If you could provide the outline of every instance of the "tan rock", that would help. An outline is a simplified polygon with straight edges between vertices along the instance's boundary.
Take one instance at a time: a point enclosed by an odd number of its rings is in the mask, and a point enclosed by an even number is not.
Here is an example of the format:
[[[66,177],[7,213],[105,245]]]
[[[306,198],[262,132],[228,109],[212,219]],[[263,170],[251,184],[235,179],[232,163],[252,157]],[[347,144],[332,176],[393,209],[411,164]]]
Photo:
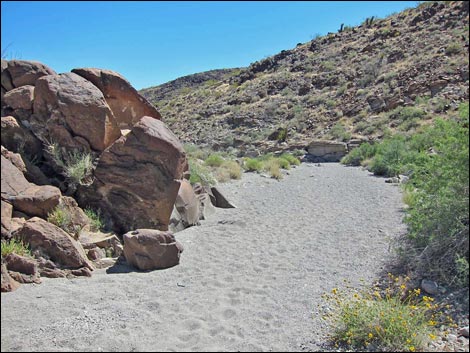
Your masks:
[[[1,117],[1,142],[4,147],[13,152],[18,153],[20,152],[32,157],[39,159],[42,155],[42,144],[32,133],[32,132],[20,125],[17,120],[12,116]]]
[[[126,233],[123,237],[124,243],[124,253],[127,261],[130,265],[142,270],[147,270],[162,269],[174,266],[179,264],[180,255],[183,250],[183,246],[176,240],[171,232],[165,232],[152,229],[140,229]]]
[[[31,216],[37,216],[43,218],[47,218],[47,215],[58,205],[62,195],[58,188],[51,185],[45,185],[41,186],[30,184],[32,185],[15,196],[11,196],[9,200],[12,204],[14,208]]]
[[[3,59],[1,59],[1,86],[4,90],[6,92],[10,90],[14,89],[14,87],[12,81],[11,76],[8,70],[8,61]],[[2,106],[3,104],[3,96],[2,98]]]
[[[12,223],[11,218],[12,220],[12,214],[13,208],[11,204],[6,202],[3,200],[1,200],[1,239],[7,239],[11,237]]]
[[[34,61],[18,60],[12,60],[8,62],[8,67],[7,69],[11,77],[12,82],[14,87],[18,88],[19,87],[27,85],[34,85],[39,78],[43,76],[56,74],[56,72],[42,63]]]
[[[149,116],[158,119],[162,118],[154,106],[138,93],[126,79],[116,72],[108,70],[93,68],[78,68],[71,71],[77,74],[93,83],[97,87],[101,90],[117,121],[121,129],[131,128],[136,123],[144,116]]]
[[[121,134],[113,114],[99,89],[87,80],[73,73],[66,73],[57,75],[51,75],[40,78],[36,83],[34,106],[33,104],[34,113],[32,117],[35,133],[41,135],[43,139],[53,140],[64,139],[64,136],[60,136],[54,128],[60,126],[66,129],[71,137],[80,137],[86,140],[95,151],[102,151],[122,135]]]
[[[194,225],[198,223],[200,218],[200,204],[192,187],[188,180],[184,179],[181,182],[177,197],[176,196],[175,206],[177,210],[181,216],[183,222],[186,227]]]
[[[308,153],[307,158],[313,162],[337,162],[348,153],[346,143],[339,142],[319,140],[313,140],[308,146]]]
[[[32,110],[32,106],[34,97],[34,86],[30,85],[25,85],[27,86],[22,86],[6,92],[3,99],[5,104],[9,107],[15,110],[18,109]]]
[[[1,155],[1,195],[2,199],[7,200],[12,196],[16,196],[30,187],[31,185],[25,178],[20,170],[19,170],[12,164],[10,160]]]
[[[188,168],[185,151],[176,136],[168,129],[164,123],[151,117],[143,117],[133,128],[131,132],[122,137],[106,150],[102,154],[95,172],[95,180],[91,187],[79,190],[79,204],[87,204],[106,213],[105,217],[111,219],[116,232],[124,233],[137,228],[147,228],[163,230],[167,230],[172,210],[176,199],[183,174]]]
[[[16,290],[20,285],[20,283],[13,279],[8,272],[6,265],[5,265],[2,260],[1,267],[1,292],[10,292]]]
[[[14,253],[9,253],[4,259],[7,267],[9,271],[14,271],[29,275],[38,275],[38,265],[36,261],[32,258],[24,256],[19,255]]]
[[[87,267],[93,271],[93,265],[87,258],[83,248],[80,244],[64,231],[58,227],[38,217],[33,217],[26,222],[22,228],[15,232],[14,236],[26,242],[30,247],[33,253],[40,254],[54,262],[58,267],[68,269],[78,269],[83,267]]]

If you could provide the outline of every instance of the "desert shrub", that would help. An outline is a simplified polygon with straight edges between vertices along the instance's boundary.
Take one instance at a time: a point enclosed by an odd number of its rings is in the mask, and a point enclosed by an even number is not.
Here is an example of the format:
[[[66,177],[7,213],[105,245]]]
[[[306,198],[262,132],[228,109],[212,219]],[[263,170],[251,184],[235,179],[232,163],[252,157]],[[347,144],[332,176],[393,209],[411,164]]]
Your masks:
[[[221,168],[217,168],[213,173],[214,176],[217,181],[223,183],[229,181],[230,179],[229,171],[225,169]]]
[[[205,160],[205,164],[212,167],[219,167],[224,163],[224,159],[218,154],[210,154]]]
[[[221,169],[223,169],[227,172],[230,179],[240,179],[242,174],[242,169],[240,165],[240,164],[233,160],[227,160],[222,164]]]
[[[46,149],[54,163],[61,168],[63,174],[73,185],[82,185],[90,183],[94,166],[93,163],[93,158],[90,152],[79,151],[65,152],[57,143],[51,142],[46,145]]]
[[[336,65],[334,62],[328,61],[324,61],[320,64],[324,71],[333,71],[335,69]]]
[[[363,143],[358,147],[352,150],[352,151],[342,158],[341,163],[346,165],[357,166],[361,165],[362,161],[372,158],[376,152],[376,144]]]
[[[449,285],[468,285],[469,239],[469,162],[468,102],[460,106],[460,118],[455,120],[436,119],[433,126],[426,127],[409,137],[397,135],[386,138],[369,151],[363,145],[349,154],[343,159],[343,163],[356,165],[369,159],[368,168],[377,175],[394,176],[402,173],[410,176],[406,187],[405,199],[408,205],[405,220],[408,226],[408,232],[400,241],[397,249],[405,266],[427,276],[435,278]]]
[[[101,219],[101,214],[100,210],[96,211],[90,208],[86,208],[85,207],[84,212],[89,219],[90,221],[90,230],[93,231],[101,231],[104,227],[104,222],[102,218]]]
[[[21,256],[25,256],[32,257],[31,252],[29,248],[22,240],[18,240],[14,238],[13,238],[9,240],[2,240],[1,243],[1,254],[2,258],[12,253],[14,253]]]
[[[205,160],[211,153],[208,149],[205,149],[198,146],[194,144],[184,144],[183,146],[186,153],[190,158]]]
[[[351,133],[347,131],[345,127],[341,123],[337,123],[330,129],[329,134],[334,138],[340,141],[346,141],[350,140],[351,136]]]
[[[408,289],[409,276],[403,279],[389,274],[389,281],[385,289],[377,287],[370,289],[357,290],[350,287],[343,291],[337,288],[333,288],[330,294],[324,294],[323,298],[329,303],[333,310],[324,315],[323,319],[334,325],[330,338],[333,344],[337,347],[342,346],[349,350],[389,351],[404,352],[425,351],[429,342],[437,338],[437,327],[442,324],[453,325],[452,319],[444,314],[443,305],[435,304],[433,298],[421,295],[420,289]]]
[[[76,229],[73,223],[72,215],[69,209],[64,206],[58,205],[48,214],[47,219],[48,222],[54,224],[68,233],[75,235],[80,229]]]
[[[256,171],[256,172],[261,170],[263,166],[261,161],[257,159],[253,158],[246,158],[244,162],[244,169],[247,171]]]
[[[437,120],[434,127],[428,129],[417,141],[412,140],[416,146],[427,147],[432,142],[433,153],[421,153],[415,163],[409,165],[412,170],[411,178],[407,186],[412,194],[405,220],[409,228],[407,236],[402,248],[403,258],[405,262],[419,271],[429,276],[433,276],[446,283],[459,286],[468,285],[469,235],[469,147],[468,121],[468,104],[461,106],[461,121],[451,121]]]
[[[401,135],[397,135],[385,140],[377,146],[376,154],[370,166],[370,170],[376,175],[385,176],[398,176],[405,159],[405,155],[407,152],[407,147],[405,143],[405,137]]]
[[[402,122],[412,120],[418,119],[418,120],[423,118],[426,114],[426,112],[419,108],[411,106],[405,107],[400,106],[396,108],[389,112],[388,116],[389,118],[398,120]]]
[[[462,49],[462,45],[460,43],[454,42],[455,43],[451,43],[445,50],[446,55],[452,55],[460,53]]]
[[[292,154],[286,153],[284,153],[278,158],[283,159],[284,159],[288,161],[290,165],[300,165],[300,160]]]
[[[269,158],[263,162],[263,170],[264,170],[269,173],[271,177],[277,179],[277,180],[282,179],[282,174],[280,170],[280,166],[279,159],[275,158]]]
[[[283,158],[277,158],[277,162],[278,162],[280,168],[283,169],[288,169],[286,170],[290,169],[290,165],[289,161]]]
[[[75,151],[69,155],[65,170],[65,174],[73,183],[78,184],[82,184],[86,183],[90,176],[93,170],[93,162],[91,154],[83,152]]]
[[[194,159],[189,158],[189,162],[190,178],[189,180],[191,184],[200,183],[206,186],[212,186],[216,184],[216,181],[213,176],[210,170],[206,166]]]

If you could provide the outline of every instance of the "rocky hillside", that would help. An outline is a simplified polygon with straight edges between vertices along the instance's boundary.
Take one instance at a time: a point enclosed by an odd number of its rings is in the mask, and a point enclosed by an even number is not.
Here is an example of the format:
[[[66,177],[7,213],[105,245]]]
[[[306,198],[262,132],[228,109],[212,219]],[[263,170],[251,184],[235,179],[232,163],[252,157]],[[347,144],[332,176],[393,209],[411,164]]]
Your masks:
[[[185,77],[160,86],[144,89],[139,92],[155,105],[168,125],[183,142],[207,146],[217,150],[231,151],[241,155],[251,155],[268,151],[303,148],[313,139],[344,141],[380,139],[388,131],[412,132],[423,124],[430,124],[435,117],[450,117],[454,115],[459,104],[469,98],[469,67],[468,2],[453,1],[449,2],[426,2],[383,19],[368,18],[358,27],[343,26],[337,33],[331,33],[254,63],[246,68],[221,71],[217,70]]]

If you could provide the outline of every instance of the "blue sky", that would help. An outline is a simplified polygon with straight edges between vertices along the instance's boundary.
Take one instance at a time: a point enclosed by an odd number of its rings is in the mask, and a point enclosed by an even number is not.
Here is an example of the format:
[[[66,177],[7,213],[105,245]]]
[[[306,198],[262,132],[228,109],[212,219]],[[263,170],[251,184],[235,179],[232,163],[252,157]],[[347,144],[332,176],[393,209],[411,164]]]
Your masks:
[[[317,36],[337,31],[342,23],[351,26],[359,25],[369,16],[383,17],[417,5],[415,1],[201,1],[1,1],[1,43],[2,55],[7,59],[35,60],[44,63],[59,73],[82,67],[94,67],[113,70],[124,76],[137,89],[153,86],[190,74],[220,68],[245,67],[251,63],[308,41]]]

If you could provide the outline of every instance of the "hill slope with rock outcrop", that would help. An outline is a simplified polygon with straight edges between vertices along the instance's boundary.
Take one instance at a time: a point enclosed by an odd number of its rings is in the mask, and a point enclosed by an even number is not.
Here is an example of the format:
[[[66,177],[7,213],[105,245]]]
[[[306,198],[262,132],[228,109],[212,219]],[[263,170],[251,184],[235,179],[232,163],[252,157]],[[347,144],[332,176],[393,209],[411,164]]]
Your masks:
[[[303,149],[314,139],[359,143],[365,140],[380,139],[390,131],[413,132],[422,125],[430,124],[437,116],[446,118],[454,116],[459,104],[469,98],[468,80],[469,70],[468,2],[460,1],[443,2],[426,2],[383,19],[369,17],[358,27],[342,26],[338,32],[322,36],[254,63],[245,68],[228,70],[218,79],[211,76],[196,85],[192,84],[192,77],[205,77],[205,73],[185,77],[184,81],[173,81],[164,85],[144,89],[139,92],[157,107],[167,124],[183,142],[206,146],[216,150],[232,151],[239,155],[254,155],[270,151]]]

